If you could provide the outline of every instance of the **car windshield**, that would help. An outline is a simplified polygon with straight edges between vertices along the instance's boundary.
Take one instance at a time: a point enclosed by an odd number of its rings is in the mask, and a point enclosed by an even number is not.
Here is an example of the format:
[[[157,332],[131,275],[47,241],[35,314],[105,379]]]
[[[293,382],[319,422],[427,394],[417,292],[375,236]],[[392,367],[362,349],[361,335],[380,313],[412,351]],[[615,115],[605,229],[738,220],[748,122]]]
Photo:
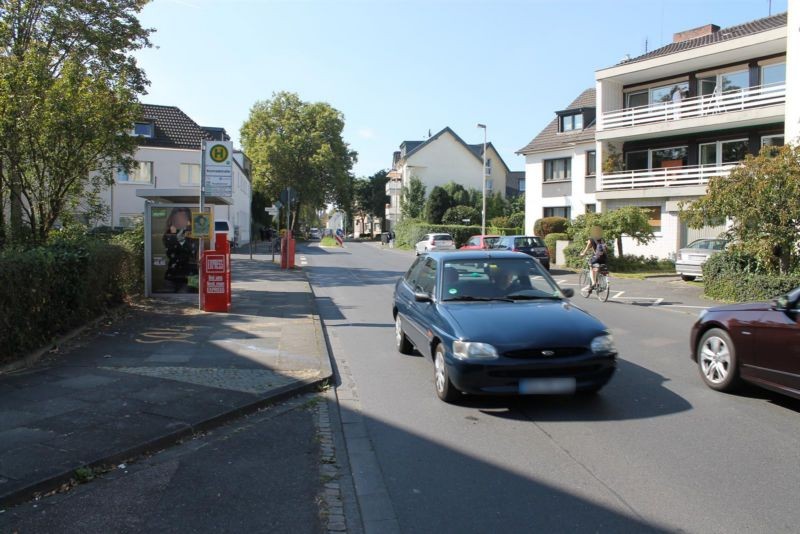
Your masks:
[[[518,237],[514,239],[514,246],[517,248],[521,248],[544,247],[545,245],[542,239],[538,237],[530,236],[524,237]]]
[[[698,249],[720,251],[725,249],[726,244],[726,240],[716,239],[700,239],[692,242],[685,248],[694,249]]]
[[[471,302],[493,300],[512,300],[561,299],[562,295],[560,289],[544,271],[538,262],[532,259],[500,258],[480,260],[471,259],[451,260],[444,262],[442,297],[442,301],[460,301]]]

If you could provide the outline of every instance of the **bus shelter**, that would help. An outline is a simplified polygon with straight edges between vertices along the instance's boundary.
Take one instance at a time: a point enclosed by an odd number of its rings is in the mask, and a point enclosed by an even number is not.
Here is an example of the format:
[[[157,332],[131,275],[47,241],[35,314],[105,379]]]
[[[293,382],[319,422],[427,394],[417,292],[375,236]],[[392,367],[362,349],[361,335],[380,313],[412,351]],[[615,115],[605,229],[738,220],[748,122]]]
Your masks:
[[[213,230],[213,205],[232,205],[232,199],[225,197],[205,196],[204,203],[203,217],[198,217],[200,205],[199,192],[182,189],[141,189],[136,191],[137,196],[145,199],[144,227],[145,235],[144,251],[145,296],[198,294],[200,283],[200,251],[214,249]],[[201,232],[192,232],[193,216],[196,225],[207,223],[210,228],[209,237],[197,237]]]

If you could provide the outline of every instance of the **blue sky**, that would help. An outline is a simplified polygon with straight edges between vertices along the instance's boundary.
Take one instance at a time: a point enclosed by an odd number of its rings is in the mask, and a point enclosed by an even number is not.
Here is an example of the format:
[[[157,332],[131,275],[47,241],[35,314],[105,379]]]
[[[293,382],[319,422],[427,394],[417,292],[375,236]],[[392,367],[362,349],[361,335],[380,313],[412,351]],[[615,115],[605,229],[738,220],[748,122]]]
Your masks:
[[[360,155],[354,172],[361,177],[390,166],[392,153],[403,140],[422,138],[448,125],[468,142],[482,142],[482,133],[475,126],[479,121],[488,125],[489,137],[512,170],[523,170],[523,158],[514,154],[550,121],[555,110],[562,109],[584,89],[594,85],[594,70],[617,63],[623,56],[644,53],[646,38],[651,49],[670,42],[674,32],[712,23],[725,27],[768,15],[768,0],[282,0],[154,0],[142,13],[143,24],[158,30],[152,39],[157,48],[141,52],[138,56],[152,83],[144,103],[178,105],[201,125],[224,126],[235,139],[253,103],[281,90],[295,91],[307,101],[326,101],[344,113],[346,119],[345,138]],[[787,0],[772,0],[772,14],[785,11]]]

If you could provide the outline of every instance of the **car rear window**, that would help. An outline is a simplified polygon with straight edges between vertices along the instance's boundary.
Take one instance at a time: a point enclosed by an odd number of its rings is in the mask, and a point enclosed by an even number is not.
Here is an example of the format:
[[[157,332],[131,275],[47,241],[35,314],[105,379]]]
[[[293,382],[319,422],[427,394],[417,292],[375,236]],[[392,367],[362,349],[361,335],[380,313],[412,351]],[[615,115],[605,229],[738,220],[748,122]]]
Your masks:
[[[484,237],[485,246],[491,248],[497,245],[501,238],[497,237],[486,237],[485,239]]]
[[[434,234],[431,236],[434,241],[451,241],[454,239],[448,234]]]
[[[514,246],[518,248],[529,247],[545,247],[544,241],[539,237],[527,236],[525,237],[519,237],[515,238],[514,242]]]

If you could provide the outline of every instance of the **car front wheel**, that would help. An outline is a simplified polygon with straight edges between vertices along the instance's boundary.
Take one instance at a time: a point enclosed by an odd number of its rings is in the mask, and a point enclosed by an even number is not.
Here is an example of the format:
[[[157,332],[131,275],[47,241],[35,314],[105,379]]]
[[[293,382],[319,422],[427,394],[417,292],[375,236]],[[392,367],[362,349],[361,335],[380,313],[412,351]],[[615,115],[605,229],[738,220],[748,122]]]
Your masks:
[[[739,383],[738,362],[736,358],[735,348],[729,334],[724,330],[715,328],[708,331],[703,335],[697,349],[697,361],[701,376],[706,384],[711,388],[720,391],[733,391]]]
[[[401,319],[398,313],[395,319],[395,324],[396,346],[397,350],[402,354],[411,354],[413,351],[413,347],[412,345],[404,333],[401,322]]]
[[[434,354],[434,371],[435,387],[437,395],[441,400],[448,403],[452,403],[460,398],[460,392],[454,387],[449,378],[445,358],[445,349],[441,343],[437,345]]]

